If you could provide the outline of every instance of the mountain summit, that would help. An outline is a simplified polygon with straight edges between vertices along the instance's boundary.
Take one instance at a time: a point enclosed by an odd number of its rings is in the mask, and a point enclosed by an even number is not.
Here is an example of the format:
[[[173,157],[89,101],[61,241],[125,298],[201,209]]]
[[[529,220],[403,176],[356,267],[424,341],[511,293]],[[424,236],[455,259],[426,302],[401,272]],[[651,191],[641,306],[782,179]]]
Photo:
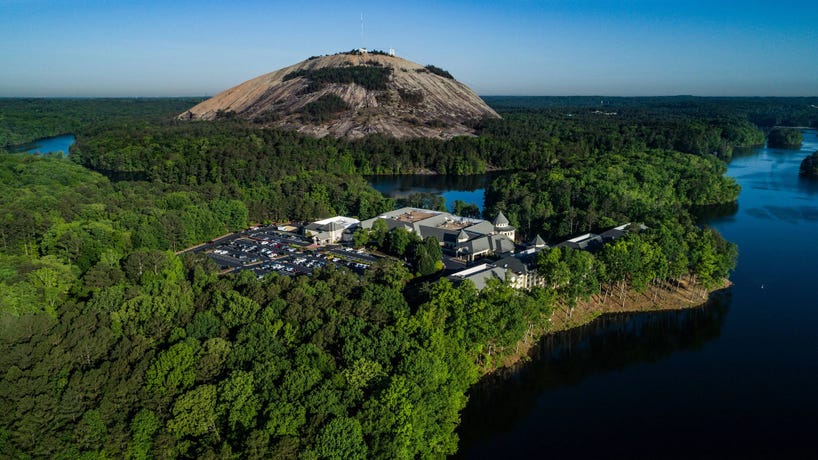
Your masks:
[[[376,133],[399,137],[448,137],[473,134],[473,126],[483,118],[500,118],[497,114],[467,86],[457,81],[447,72],[434,66],[424,66],[386,53],[353,51],[327,56],[313,57],[299,63],[255,78],[222,92],[178,116],[182,120],[210,120],[236,116],[262,124],[296,130],[310,135],[357,138]]]

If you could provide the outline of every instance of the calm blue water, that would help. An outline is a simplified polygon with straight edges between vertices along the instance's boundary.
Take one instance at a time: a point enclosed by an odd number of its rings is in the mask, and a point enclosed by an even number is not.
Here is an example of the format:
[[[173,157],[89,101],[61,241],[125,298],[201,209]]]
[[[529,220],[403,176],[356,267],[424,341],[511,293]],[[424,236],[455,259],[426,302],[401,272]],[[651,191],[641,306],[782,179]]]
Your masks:
[[[727,172],[742,185],[738,209],[731,215],[709,221],[727,238],[739,245],[740,256],[729,298],[694,311],[624,315],[608,318],[544,342],[535,361],[493,387],[476,390],[463,416],[461,449],[465,458],[779,458],[818,458],[818,226],[818,184],[797,177],[801,159],[818,149],[816,131],[807,131],[802,151],[759,149],[731,161]]]
[[[485,175],[461,176],[437,175],[405,175],[383,176],[368,176],[367,179],[372,187],[391,198],[404,198],[413,193],[433,193],[443,197],[449,210],[453,209],[454,200],[460,200],[468,204],[476,204],[482,212],[485,203],[484,199],[485,189],[492,176],[484,174]]]
[[[74,135],[69,134],[54,137],[39,139],[31,143],[12,148],[12,152],[40,153],[41,154],[62,152],[66,155],[68,155],[70,146],[73,145],[76,139]]]

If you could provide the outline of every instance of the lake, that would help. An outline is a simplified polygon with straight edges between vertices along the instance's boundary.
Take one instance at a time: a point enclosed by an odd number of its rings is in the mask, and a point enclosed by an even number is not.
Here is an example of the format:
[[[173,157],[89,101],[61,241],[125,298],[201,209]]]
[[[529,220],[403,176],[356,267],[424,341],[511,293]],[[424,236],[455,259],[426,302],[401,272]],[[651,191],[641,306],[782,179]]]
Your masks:
[[[626,314],[603,317],[585,327],[544,339],[532,361],[510,376],[476,387],[462,419],[460,456],[467,459],[564,457],[579,458],[770,458],[815,457],[818,453],[815,441],[818,430],[818,208],[818,183],[797,176],[801,159],[818,149],[816,131],[805,131],[802,150],[757,149],[734,158],[727,171],[743,187],[737,207],[728,208],[727,214],[710,218],[708,223],[739,246],[739,259],[729,294],[705,307],[677,312]]]
[[[10,151],[14,153],[22,152],[31,153],[39,153],[41,154],[63,152],[67,156],[69,152],[69,147],[75,143],[76,139],[74,135],[70,134],[40,139],[34,141],[30,143],[12,147]]]
[[[462,176],[444,175],[408,175],[370,176],[366,177],[371,186],[385,195],[392,198],[404,198],[413,193],[431,193],[439,195],[445,198],[445,202],[448,209],[452,211],[454,200],[460,200],[468,204],[476,204],[482,212],[485,202],[484,197],[486,188],[491,180],[496,175],[490,174],[483,174],[479,175]]]

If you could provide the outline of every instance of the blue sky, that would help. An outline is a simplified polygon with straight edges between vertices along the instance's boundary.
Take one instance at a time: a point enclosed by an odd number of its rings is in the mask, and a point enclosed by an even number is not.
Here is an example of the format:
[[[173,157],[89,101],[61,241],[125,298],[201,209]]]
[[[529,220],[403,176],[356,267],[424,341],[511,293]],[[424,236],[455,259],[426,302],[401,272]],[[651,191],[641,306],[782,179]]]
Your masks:
[[[642,0],[550,1],[358,1],[354,2],[286,1],[256,1],[0,0],[0,96],[209,96],[256,76],[298,62],[308,57],[351,49],[361,46],[360,15],[365,14],[365,47],[385,50],[394,46],[398,55],[416,62],[441,66],[482,95],[587,95],[818,96],[818,3],[803,1],[646,1]]]

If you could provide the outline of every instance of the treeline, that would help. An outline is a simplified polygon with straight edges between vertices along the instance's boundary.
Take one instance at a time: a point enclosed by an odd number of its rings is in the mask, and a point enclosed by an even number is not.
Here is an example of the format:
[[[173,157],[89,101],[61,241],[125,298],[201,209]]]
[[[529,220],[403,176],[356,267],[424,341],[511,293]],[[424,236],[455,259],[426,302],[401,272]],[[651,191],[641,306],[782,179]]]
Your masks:
[[[787,126],[805,126],[818,127],[818,97],[696,97],[692,96],[652,97],[567,96],[556,97],[504,96],[488,96],[483,98],[496,110],[504,112],[522,111],[527,112],[543,109],[554,109],[565,110],[588,109],[608,112],[627,110],[650,110],[659,115],[683,115],[697,117],[727,117],[747,120],[760,127]]]
[[[496,177],[486,190],[485,216],[491,216],[502,210],[511,223],[529,237],[539,234],[548,240],[555,241],[580,233],[605,229],[632,221],[646,222],[651,226],[667,221],[685,221],[688,212],[692,207],[729,203],[737,199],[740,188],[733,179],[724,176],[726,165],[712,156],[698,156],[663,150],[659,151],[631,151],[616,155],[602,155],[571,168],[560,168],[555,158],[554,166],[537,171],[506,174]]]
[[[479,293],[469,284],[455,288],[446,281],[432,286],[405,288],[410,275],[400,264],[374,265],[362,279],[346,271],[327,271],[300,278],[270,276],[259,282],[249,271],[234,277],[219,277],[209,259],[185,260],[160,250],[162,231],[151,230],[152,219],[195,240],[208,239],[247,219],[239,201],[223,202],[220,190],[205,199],[206,188],[143,182],[114,183],[65,159],[24,155],[3,156],[0,176],[10,186],[2,201],[3,232],[0,346],[3,372],[0,388],[0,445],[5,455],[58,458],[105,457],[160,458],[237,456],[244,458],[389,458],[440,457],[457,451],[456,429],[469,386],[477,379],[477,363],[487,364],[512,348],[533,321],[542,321],[551,305],[541,292],[526,295],[498,282]],[[412,251],[420,272],[438,268],[439,246],[432,240],[402,247],[404,233],[385,237],[394,252]],[[223,227],[207,226],[222,214]]]
[[[4,147],[28,143],[40,138],[57,136],[63,134],[76,133],[83,128],[100,123],[108,123],[113,121],[134,122],[141,125],[149,122],[154,123],[182,112],[203,100],[202,98],[132,98],[86,99],[22,98],[0,98],[0,152]]]
[[[599,157],[634,152],[672,150],[699,155],[715,154],[723,158],[730,156],[734,147],[764,142],[763,132],[745,122],[725,122],[711,125],[701,121],[667,121],[660,126],[658,121],[651,124],[592,115],[585,119],[566,120],[562,114],[506,114],[504,120],[486,122],[480,126],[481,137],[459,137],[446,141],[426,138],[399,140],[383,136],[370,136],[359,141],[329,138],[316,139],[292,132],[264,129],[239,121],[205,122],[171,122],[148,125],[107,125],[83,130],[72,152],[74,161],[96,170],[110,172],[145,172],[154,180],[185,183],[196,180],[246,183],[292,171],[317,170],[338,174],[406,174],[429,168],[442,174],[466,175],[483,173],[490,168],[513,170],[543,170],[558,166],[570,169]],[[327,111],[341,110],[342,106],[329,103],[316,108],[315,117],[324,117]]]
[[[558,156],[585,156],[606,152],[617,153],[630,150],[667,149],[698,155],[715,155],[724,160],[729,160],[735,148],[761,145],[765,143],[764,133],[747,120],[734,116],[695,115],[661,110],[651,107],[642,107],[609,112],[595,110],[569,108],[503,113],[504,120],[486,120],[478,127],[480,135],[495,138],[503,138],[515,143],[510,149],[524,152],[530,159],[532,151],[552,152]]]
[[[677,224],[670,221],[640,231],[637,225],[631,225],[625,236],[604,245],[596,254],[563,246],[538,252],[538,271],[545,280],[547,290],[553,291],[552,295],[564,303],[572,310],[580,299],[588,300],[592,295],[601,294],[603,303],[612,298],[625,303],[626,293],[631,290],[642,293],[653,287],[654,295],[658,295],[661,290],[686,279],[691,290],[699,286],[704,290],[718,286],[735,266],[738,253],[736,245],[728,242],[712,229]]]

